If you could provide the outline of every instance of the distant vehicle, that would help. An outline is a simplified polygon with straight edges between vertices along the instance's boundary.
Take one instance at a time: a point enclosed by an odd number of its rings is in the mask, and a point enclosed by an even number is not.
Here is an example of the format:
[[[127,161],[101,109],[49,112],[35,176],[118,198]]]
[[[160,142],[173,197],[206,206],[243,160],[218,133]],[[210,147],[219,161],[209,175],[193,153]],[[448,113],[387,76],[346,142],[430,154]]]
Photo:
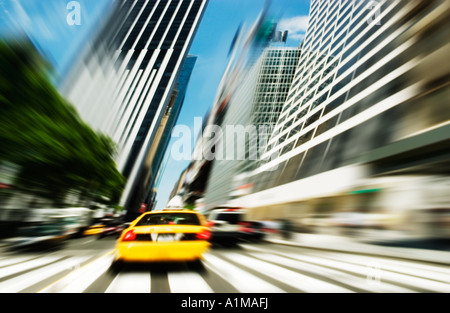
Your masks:
[[[62,219],[55,218],[42,222],[34,222],[20,228],[16,231],[16,236],[6,239],[5,242],[9,248],[41,248],[58,247],[62,245],[66,239],[68,239],[69,235],[66,230]]]
[[[83,233],[89,226],[92,222],[94,213],[94,211],[90,209],[82,207],[73,207],[67,208],[59,209],[60,214],[64,219],[65,226],[67,230],[70,234],[70,236],[78,237],[82,235]]]
[[[73,207],[71,208],[37,208],[29,209],[26,217],[23,222],[26,224],[41,223],[45,223],[51,220],[57,219],[58,223],[62,224],[66,233],[69,237],[81,235],[86,228],[91,224],[92,219],[93,211],[87,208],[78,207]]]
[[[256,221],[243,221],[238,223],[240,235],[239,236],[241,240],[246,241],[254,242],[258,242],[262,241],[265,237],[266,236],[266,232],[264,230],[264,225],[262,222]]]
[[[207,214],[208,226],[210,227],[211,235],[210,241],[213,243],[230,244],[235,244],[244,239],[250,232],[249,224],[245,224],[246,228],[241,223],[245,221],[245,211],[239,208],[231,207],[218,207],[210,211],[208,215]]]
[[[98,223],[100,224],[95,224],[87,228],[83,233],[84,236],[99,235],[101,235],[103,232],[105,228],[105,225],[102,223]]]
[[[119,220],[112,219],[108,220],[104,220],[104,226],[102,232],[100,233],[100,237],[115,236],[119,237],[122,232],[125,228],[125,224],[121,221]]]
[[[28,210],[26,215],[22,221],[22,226],[17,229],[6,242],[8,244],[12,246],[21,247],[35,245],[58,245],[64,242],[65,240],[82,233],[84,229],[88,226],[91,220],[92,212],[89,208],[34,208]]]
[[[201,265],[202,254],[206,252],[210,245],[209,241],[210,235],[204,216],[197,212],[188,210],[174,210],[172,211],[153,211],[144,213],[134,221],[123,231],[116,244],[115,254],[113,268],[116,268],[124,262],[176,261],[191,261]]]
[[[92,236],[97,235],[101,238],[109,236],[119,236],[125,227],[123,222],[117,219],[111,218],[103,218],[96,223],[88,227],[83,233],[84,236]]]

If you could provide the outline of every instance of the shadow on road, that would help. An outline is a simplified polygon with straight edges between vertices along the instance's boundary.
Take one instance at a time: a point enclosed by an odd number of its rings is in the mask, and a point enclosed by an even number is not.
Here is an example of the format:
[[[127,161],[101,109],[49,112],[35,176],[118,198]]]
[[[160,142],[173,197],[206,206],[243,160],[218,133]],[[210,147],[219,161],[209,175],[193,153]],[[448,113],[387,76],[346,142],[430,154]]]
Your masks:
[[[202,262],[203,261],[192,261],[190,262],[117,262],[112,264],[109,270],[115,274],[122,272],[132,273],[149,272],[153,274],[166,274],[169,272],[193,272],[202,273],[206,271],[206,269]]]
[[[417,249],[437,250],[444,251],[450,251],[450,239],[402,239],[404,240],[380,241],[371,241],[370,244],[389,247],[397,247]]]

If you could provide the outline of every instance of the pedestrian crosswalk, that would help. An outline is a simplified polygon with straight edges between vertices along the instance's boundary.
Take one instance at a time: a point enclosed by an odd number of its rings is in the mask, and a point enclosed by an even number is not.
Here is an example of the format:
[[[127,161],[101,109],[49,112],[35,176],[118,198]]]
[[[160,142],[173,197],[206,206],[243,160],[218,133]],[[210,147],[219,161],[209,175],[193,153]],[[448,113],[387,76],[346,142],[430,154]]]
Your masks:
[[[246,244],[237,249],[225,250],[212,250],[204,256],[203,268],[194,268],[186,263],[163,265],[127,266],[117,272],[110,269],[113,258],[112,250],[102,254],[66,255],[56,252],[46,255],[4,256],[0,258],[0,293],[36,292],[49,293],[81,293],[86,292],[109,293],[150,293],[160,292],[183,293],[236,293],[284,293],[297,292],[320,293],[376,292],[380,293],[443,292],[450,292],[450,269],[444,265],[422,263],[413,261],[313,250],[278,249],[276,245],[256,245]]]
[[[26,289],[28,287],[37,284],[41,282],[47,278],[57,274],[65,271],[69,271],[75,268],[84,261],[88,257],[72,257],[65,259],[55,259],[60,262],[47,264],[43,267],[37,268],[35,266],[34,270],[25,273],[21,275],[14,276],[13,278],[4,280],[0,284],[0,293],[8,292],[13,293],[19,292]],[[45,263],[52,259],[45,258],[35,260]],[[4,268],[4,270],[12,270],[8,268]]]
[[[171,287],[171,292],[176,293],[213,293],[213,290],[201,276],[195,273],[189,272],[168,272],[168,280]]]
[[[279,293],[283,292],[283,290],[259,277],[248,272],[247,270],[216,256],[208,254],[205,257],[206,266],[211,269],[215,271],[224,279],[235,286],[239,292],[246,293]]]
[[[145,273],[125,272],[121,272],[116,275],[114,279],[108,287],[105,292],[108,293],[151,293],[151,276],[150,272]]]

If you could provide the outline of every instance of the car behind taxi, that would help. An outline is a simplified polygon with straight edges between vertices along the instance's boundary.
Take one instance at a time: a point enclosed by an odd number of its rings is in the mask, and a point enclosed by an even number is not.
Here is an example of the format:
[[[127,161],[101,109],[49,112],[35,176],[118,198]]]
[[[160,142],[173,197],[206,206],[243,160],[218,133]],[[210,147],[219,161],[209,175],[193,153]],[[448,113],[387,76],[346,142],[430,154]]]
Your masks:
[[[101,224],[96,224],[87,228],[83,233],[84,236],[99,235],[104,231],[105,225]]]

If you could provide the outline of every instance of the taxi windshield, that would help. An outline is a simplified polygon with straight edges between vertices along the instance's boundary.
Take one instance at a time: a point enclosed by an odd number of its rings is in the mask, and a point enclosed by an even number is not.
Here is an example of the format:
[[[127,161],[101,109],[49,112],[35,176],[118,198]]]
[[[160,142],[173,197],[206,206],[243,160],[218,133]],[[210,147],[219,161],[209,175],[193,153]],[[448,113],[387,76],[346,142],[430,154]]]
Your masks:
[[[159,213],[157,214],[149,214],[144,216],[139,220],[135,226],[163,225],[200,225],[199,217],[195,214],[189,213]]]

